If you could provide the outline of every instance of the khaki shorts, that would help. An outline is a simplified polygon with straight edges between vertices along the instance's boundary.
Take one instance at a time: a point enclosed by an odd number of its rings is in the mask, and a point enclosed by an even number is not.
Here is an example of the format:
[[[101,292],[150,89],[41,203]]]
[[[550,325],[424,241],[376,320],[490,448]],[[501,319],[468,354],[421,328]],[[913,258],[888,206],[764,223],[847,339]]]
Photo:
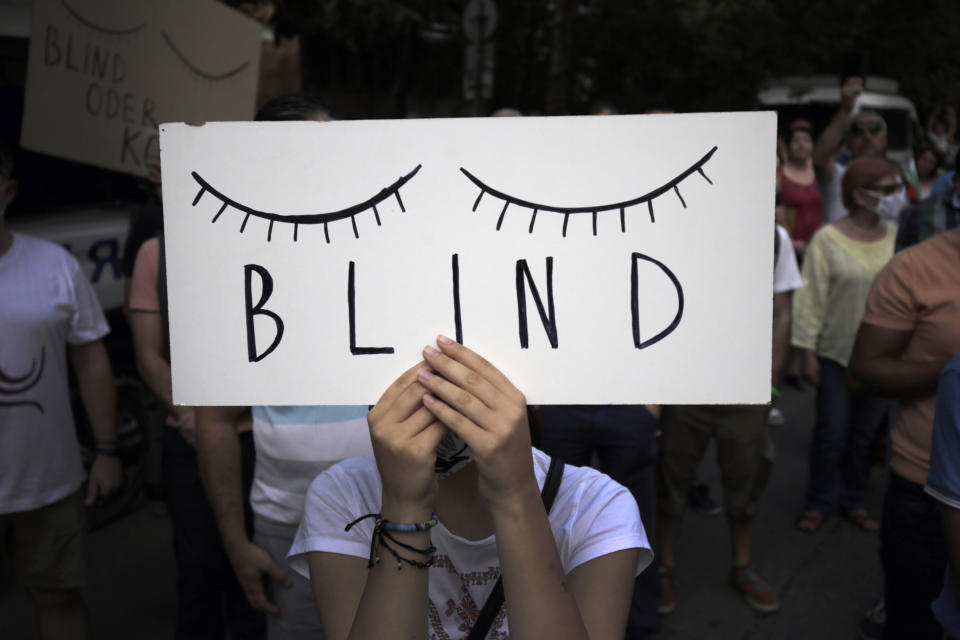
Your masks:
[[[723,499],[728,519],[737,522],[747,521],[755,515],[757,502],[766,488],[774,456],[773,445],[767,432],[768,405],[702,405],[698,406],[665,406],[661,417],[660,460],[657,475],[657,507],[659,512],[667,516],[678,517],[682,514],[687,500],[687,493],[694,480],[711,438],[716,440],[718,461],[724,493]]]
[[[86,577],[85,543],[86,539],[86,519],[81,491],[77,492],[54,503],[29,511],[0,514],[0,552],[5,556],[4,561],[12,568],[15,580],[25,588],[48,589],[79,589],[85,587]]]

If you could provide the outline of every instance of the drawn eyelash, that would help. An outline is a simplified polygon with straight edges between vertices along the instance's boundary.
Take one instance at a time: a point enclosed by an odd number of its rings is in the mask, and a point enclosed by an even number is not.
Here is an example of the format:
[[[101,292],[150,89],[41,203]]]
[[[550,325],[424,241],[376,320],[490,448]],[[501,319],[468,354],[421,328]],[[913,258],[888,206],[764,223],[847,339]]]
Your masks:
[[[216,74],[205,72],[190,62],[183,52],[176,46],[170,37],[166,32],[161,30],[161,36],[166,44],[186,67],[196,75],[207,80],[222,80],[233,76],[241,72],[249,65],[246,61],[237,67],[224,73]]]
[[[276,222],[294,225],[293,240],[298,242],[298,230],[300,225],[323,225],[326,244],[330,243],[328,223],[350,218],[355,239],[359,237],[355,216],[369,210],[373,212],[378,227],[382,225],[377,205],[394,195],[402,212],[406,211],[400,195],[400,188],[416,175],[422,166],[418,164],[414,169],[368,199],[355,205],[333,212],[310,214],[284,214],[261,211],[242,204],[230,198],[212,186],[195,171],[190,173],[200,187],[191,205],[196,206],[204,193],[208,192],[221,201],[222,205],[211,222],[215,223],[229,206],[245,214],[240,230],[243,234],[250,216],[269,220],[267,242],[272,240],[273,227]]]
[[[688,208],[679,190],[679,184],[693,173],[699,173],[710,185],[714,184],[703,170],[703,166],[709,161],[719,147],[715,146],[687,169],[662,186],[636,198],[611,204],[579,207],[565,207],[536,203],[515,197],[493,188],[483,182],[462,166],[460,171],[481,190],[473,204],[472,211],[476,211],[484,195],[488,194],[504,202],[495,229],[500,229],[510,204],[533,210],[527,233],[533,233],[538,212],[545,211],[564,214],[563,237],[567,236],[567,229],[570,216],[574,214],[592,213],[593,235],[597,236],[597,214],[609,211],[619,211],[621,232],[626,232],[626,209],[646,202],[651,222],[655,223],[653,200],[672,189],[684,208]]]
[[[122,29],[109,28],[98,25],[85,18],[68,3],[67,0],[61,0],[61,3],[71,16],[80,23],[87,27],[109,35],[130,35],[145,28],[146,22],[133,27]]]

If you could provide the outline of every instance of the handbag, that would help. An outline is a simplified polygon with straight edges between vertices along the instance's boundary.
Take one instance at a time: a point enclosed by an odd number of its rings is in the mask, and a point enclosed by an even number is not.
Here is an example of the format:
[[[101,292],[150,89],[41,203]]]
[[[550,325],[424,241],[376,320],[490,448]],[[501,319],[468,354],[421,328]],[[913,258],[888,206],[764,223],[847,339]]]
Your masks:
[[[488,632],[494,620],[498,614],[504,602],[504,595],[502,575],[497,581],[480,612],[467,640],[483,640]],[[564,464],[558,457],[552,457],[546,478],[541,493],[542,501],[548,515],[562,480]]]

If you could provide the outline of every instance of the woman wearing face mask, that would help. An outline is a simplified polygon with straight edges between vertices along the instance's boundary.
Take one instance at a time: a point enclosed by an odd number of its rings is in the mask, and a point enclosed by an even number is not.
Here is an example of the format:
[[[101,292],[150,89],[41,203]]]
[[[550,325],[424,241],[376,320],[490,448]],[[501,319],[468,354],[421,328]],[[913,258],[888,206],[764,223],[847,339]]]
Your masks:
[[[886,417],[889,403],[884,399],[850,394],[845,381],[846,370],[872,280],[893,255],[896,228],[888,222],[890,212],[899,209],[903,187],[897,167],[883,158],[860,157],[851,162],[842,179],[842,202],[849,212],[848,216],[820,229],[811,240],[802,269],[804,285],[795,295],[792,344],[802,351],[804,374],[817,389],[816,418],[810,455],[810,471],[805,510],[797,521],[798,529],[812,533],[818,529],[827,515],[837,506],[845,517],[865,531],[876,531],[880,524],[867,513],[864,499],[874,440]]]
[[[604,638],[620,640],[624,634],[634,578],[653,559],[634,499],[626,489],[593,469],[566,466],[548,514],[542,494],[551,460],[531,445],[525,398],[500,371],[469,349],[441,336],[435,347],[424,348],[424,361],[404,373],[383,395],[368,417],[375,455],[344,461],[319,475],[308,493],[304,518],[290,554],[292,567],[309,573],[327,640],[438,637],[467,638],[500,576],[506,604],[493,612],[489,638]]]

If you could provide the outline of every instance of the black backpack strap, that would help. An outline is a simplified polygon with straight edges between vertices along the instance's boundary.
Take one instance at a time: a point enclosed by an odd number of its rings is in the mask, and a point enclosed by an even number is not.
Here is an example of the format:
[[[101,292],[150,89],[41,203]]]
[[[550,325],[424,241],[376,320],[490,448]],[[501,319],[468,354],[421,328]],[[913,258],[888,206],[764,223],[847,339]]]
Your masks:
[[[541,494],[543,503],[548,514],[549,514],[558,491],[562,480],[564,464],[559,458],[553,457],[551,461]]]
[[[774,230],[774,269],[776,269],[776,265],[779,259],[781,239],[776,225],[775,223]]]
[[[502,577],[500,576],[479,614],[476,622],[469,635],[467,640],[483,640],[503,605],[504,593]],[[564,463],[558,458],[554,456],[551,461],[547,475],[545,479],[541,494],[542,500],[548,515],[561,483],[564,467]]]

